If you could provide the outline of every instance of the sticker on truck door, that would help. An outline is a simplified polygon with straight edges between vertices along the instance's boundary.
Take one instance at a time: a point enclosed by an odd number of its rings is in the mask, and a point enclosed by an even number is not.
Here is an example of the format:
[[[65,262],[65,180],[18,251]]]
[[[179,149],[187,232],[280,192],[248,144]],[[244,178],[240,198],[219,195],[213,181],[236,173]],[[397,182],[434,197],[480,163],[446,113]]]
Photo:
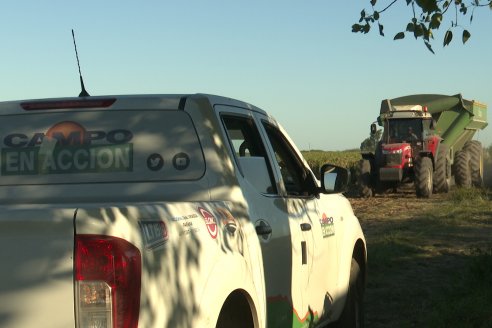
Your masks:
[[[133,168],[133,145],[131,141],[134,135],[131,131],[117,128],[109,131],[95,130],[88,130],[79,123],[71,121],[63,121],[53,125],[45,132],[36,132],[31,135],[20,133],[11,133],[3,138],[1,175],[32,175],[94,173],[119,172],[131,172]]]

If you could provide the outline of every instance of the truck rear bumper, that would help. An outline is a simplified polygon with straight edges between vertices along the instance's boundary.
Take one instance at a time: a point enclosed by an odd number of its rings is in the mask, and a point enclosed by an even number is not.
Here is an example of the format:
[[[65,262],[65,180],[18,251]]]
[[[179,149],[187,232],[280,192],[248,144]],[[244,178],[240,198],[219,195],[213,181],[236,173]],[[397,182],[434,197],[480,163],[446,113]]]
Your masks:
[[[380,181],[398,181],[398,182],[402,181],[403,171],[401,168],[380,168],[379,173],[379,177]]]

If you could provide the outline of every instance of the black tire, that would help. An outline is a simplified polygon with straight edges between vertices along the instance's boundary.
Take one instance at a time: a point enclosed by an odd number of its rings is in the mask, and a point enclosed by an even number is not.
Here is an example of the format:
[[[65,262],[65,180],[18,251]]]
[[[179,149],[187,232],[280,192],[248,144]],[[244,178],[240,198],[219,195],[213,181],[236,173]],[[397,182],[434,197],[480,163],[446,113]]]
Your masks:
[[[373,195],[373,191],[371,187],[371,165],[370,161],[366,159],[362,159],[359,163],[359,170],[358,185],[359,195],[366,198],[374,196]]]
[[[449,172],[448,168],[449,164],[448,162],[447,155],[448,148],[444,144],[440,144],[438,152],[435,167],[433,175],[433,191],[436,193],[446,193],[449,191],[450,183],[449,179],[450,177],[448,173]]]
[[[414,185],[415,183],[416,193],[417,197],[428,198],[432,195],[433,187],[433,167],[432,160],[428,157],[420,157],[416,162],[414,168],[415,180]]]
[[[337,323],[336,327],[359,328],[364,327],[364,312],[363,305],[364,283],[363,278],[359,264],[355,258],[352,258],[348,291],[347,297],[343,311],[340,318]]]
[[[479,141],[471,140],[465,144],[463,149],[467,151],[470,155],[471,185],[475,187],[483,187],[483,152],[482,145]]]
[[[466,150],[462,150],[457,152],[455,158],[454,166],[455,180],[457,186],[465,188],[470,188],[472,184],[471,177],[471,161],[470,154]]]

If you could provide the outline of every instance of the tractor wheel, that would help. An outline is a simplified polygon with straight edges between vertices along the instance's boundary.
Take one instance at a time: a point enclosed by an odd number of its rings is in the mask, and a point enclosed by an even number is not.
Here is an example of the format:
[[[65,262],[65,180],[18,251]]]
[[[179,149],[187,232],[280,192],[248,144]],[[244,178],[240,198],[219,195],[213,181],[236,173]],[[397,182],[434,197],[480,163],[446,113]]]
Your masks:
[[[366,198],[371,197],[373,196],[373,192],[371,186],[371,166],[370,161],[366,159],[362,159],[359,163],[359,172],[358,183],[359,195]]]
[[[449,179],[448,168],[447,150],[448,150],[447,146],[441,144],[438,151],[433,178],[433,191],[436,193],[447,193],[449,190],[450,183]]]
[[[472,183],[471,178],[471,160],[470,155],[467,150],[462,150],[456,153],[454,166],[455,170],[455,179],[457,186],[467,188],[471,187]]]
[[[475,187],[483,187],[483,154],[482,145],[479,141],[473,140],[468,142],[464,145],[464,149],[470,154],[471,184]]]
[[[432,160],[428,157],[421,157],[416,161],[414,169],[415,171],[415,183],[416,193],[417,197],[428,198],[432,195],[433,185],[433,167]]]

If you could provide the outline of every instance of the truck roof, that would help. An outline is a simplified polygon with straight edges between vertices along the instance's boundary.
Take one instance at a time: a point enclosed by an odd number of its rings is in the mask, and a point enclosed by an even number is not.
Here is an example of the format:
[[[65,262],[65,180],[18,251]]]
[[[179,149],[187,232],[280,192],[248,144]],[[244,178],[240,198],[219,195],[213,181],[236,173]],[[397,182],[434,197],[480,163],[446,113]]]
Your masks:
[[[226,105],[246,108],[266,115],[265,111],[257,107],[246,102],[226,97],[202,93],[194,94],[145,94],[107,95],[84,97],[70,97],[50,98],[19,100],[0,102],[0,114],[9,114],[18,113],[19,108],[30,109],[60,109],[69,108],[76,105],[79,108],[90,107],[97,108],[104,107],[109,110],[114,109],[118,110],[142,108],[149,109],[183,109],[187,99],[194,99],[203,98],[208,99],[212,106],[217,105]],[[101,102],[109,99],[114,100],[111,104],[107,104],[103,105]]]

